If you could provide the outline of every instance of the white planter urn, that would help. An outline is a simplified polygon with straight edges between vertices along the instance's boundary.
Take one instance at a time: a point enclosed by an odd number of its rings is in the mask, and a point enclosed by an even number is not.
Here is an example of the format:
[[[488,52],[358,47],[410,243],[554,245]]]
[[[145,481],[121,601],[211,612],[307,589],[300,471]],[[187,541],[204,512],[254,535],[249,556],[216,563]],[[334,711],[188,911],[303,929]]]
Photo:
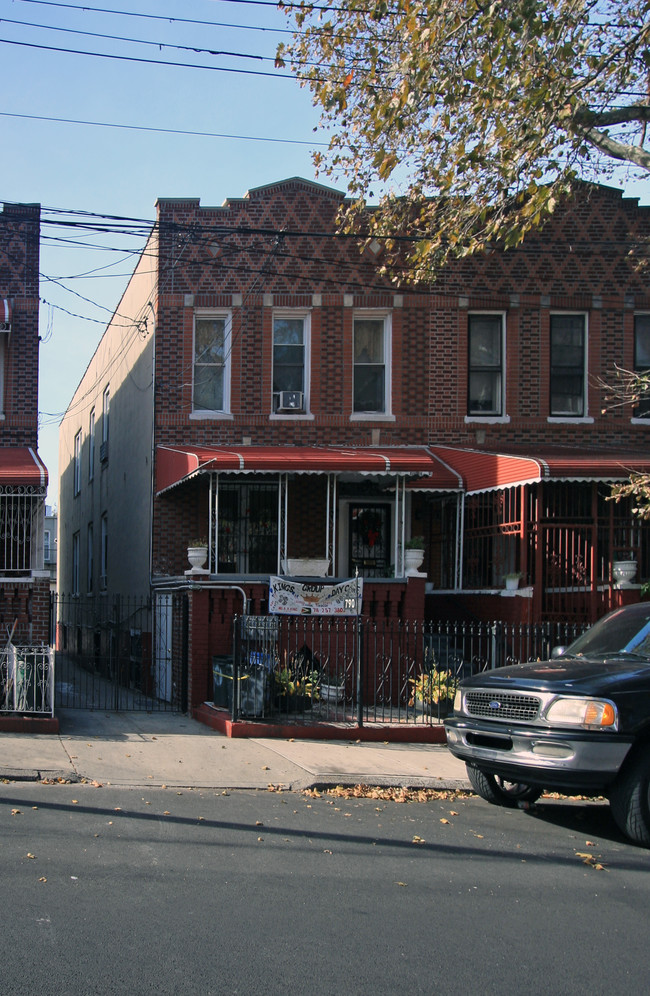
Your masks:
[[[405,572],[405,576],[420,576],[419,568],[423,562],[424,556],[424,549],[411,549],[407,548],[404,552]]]
[[[187,549],[187,554],[188,560],[191,566],[191,570],[185,573],[208,573],[208,571],[204,569],[204,565],[207,559],[208,553],[207,546],[189,546]]]
[[[612,561],[612,574],[614,582],[621,587],[629,587],[635,578],[637,571],[637,563],[633,560]]]
[[[309,558],[290,558],[282,561],[283,569],[286,575],[293,576],[325,577],[328,574],[330,563],[329,559]]]

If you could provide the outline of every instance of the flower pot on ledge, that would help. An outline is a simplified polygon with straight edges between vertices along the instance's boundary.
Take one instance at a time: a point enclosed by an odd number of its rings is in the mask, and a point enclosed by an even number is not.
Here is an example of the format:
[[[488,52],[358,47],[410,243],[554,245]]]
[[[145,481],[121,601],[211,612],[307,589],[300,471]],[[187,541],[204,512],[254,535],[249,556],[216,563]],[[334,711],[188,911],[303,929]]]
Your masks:
[[[207,546],[188,546],[187,553],[188,560],[192,568],[184,573],[188,574],[207,574],[210,572],[204,567],[208,554],[208,550]]]
[[[404,552],[405,576],[421,576],[419,569],[424,559],[424,549],[418,548],[406,548]]]
[[[615,583],[620,587],[630,587],[637,573],[637,563],[633,560],[621,560],[612,562],[612,576]]]
[[[330,562],[329,559],[309,558],[290,558],[282,561],[282,565],[285,575],[317,577],[324,577],[328,574]]]

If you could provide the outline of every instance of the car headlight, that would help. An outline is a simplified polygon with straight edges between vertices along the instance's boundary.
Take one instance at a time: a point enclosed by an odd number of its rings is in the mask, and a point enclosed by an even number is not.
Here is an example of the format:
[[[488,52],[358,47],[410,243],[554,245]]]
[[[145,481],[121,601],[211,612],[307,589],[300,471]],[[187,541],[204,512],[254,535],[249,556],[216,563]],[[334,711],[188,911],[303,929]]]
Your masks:
[[[586,728],[599,728],[618,729],[618,715],[616,707],[611,701],[602,699],[571,697],[561,697],[554,700],[546,711],[546,720],[555,725],[578,726]]]
[[[462,691],[458,688],[455,693],[453,705],[453,712],[457,713],[461,712],[462,706]]]

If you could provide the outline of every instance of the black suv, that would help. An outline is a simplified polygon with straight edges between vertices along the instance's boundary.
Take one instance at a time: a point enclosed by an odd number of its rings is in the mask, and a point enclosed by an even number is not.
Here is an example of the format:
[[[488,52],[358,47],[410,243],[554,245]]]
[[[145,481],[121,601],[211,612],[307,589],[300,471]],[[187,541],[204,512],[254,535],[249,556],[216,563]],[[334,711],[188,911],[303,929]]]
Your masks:
[[[466,762],[468,777],[477,794],[493,804],[508,806],[535,801],[544,790],[573,794],[608,796],[615,821],[629,839],[650,848],[650,603],[638,603],[609,613],[568,647],[555,649],[552,660],[503,667],[462,680],[455,698],[453,715],[444,722],[450,752]]]

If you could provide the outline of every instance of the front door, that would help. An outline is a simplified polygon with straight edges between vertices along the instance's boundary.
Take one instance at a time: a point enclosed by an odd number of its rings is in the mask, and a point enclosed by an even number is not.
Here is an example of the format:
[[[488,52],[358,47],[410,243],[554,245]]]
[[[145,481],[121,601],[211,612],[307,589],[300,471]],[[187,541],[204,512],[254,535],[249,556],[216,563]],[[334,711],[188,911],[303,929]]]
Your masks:
[[[367,504],[353,504],[349,505],[349,555],[350,571],[353,575],[358,570],[359,576],[368,578],[377,577],[387,577],[391,575],[391,505],[387,503]]]

